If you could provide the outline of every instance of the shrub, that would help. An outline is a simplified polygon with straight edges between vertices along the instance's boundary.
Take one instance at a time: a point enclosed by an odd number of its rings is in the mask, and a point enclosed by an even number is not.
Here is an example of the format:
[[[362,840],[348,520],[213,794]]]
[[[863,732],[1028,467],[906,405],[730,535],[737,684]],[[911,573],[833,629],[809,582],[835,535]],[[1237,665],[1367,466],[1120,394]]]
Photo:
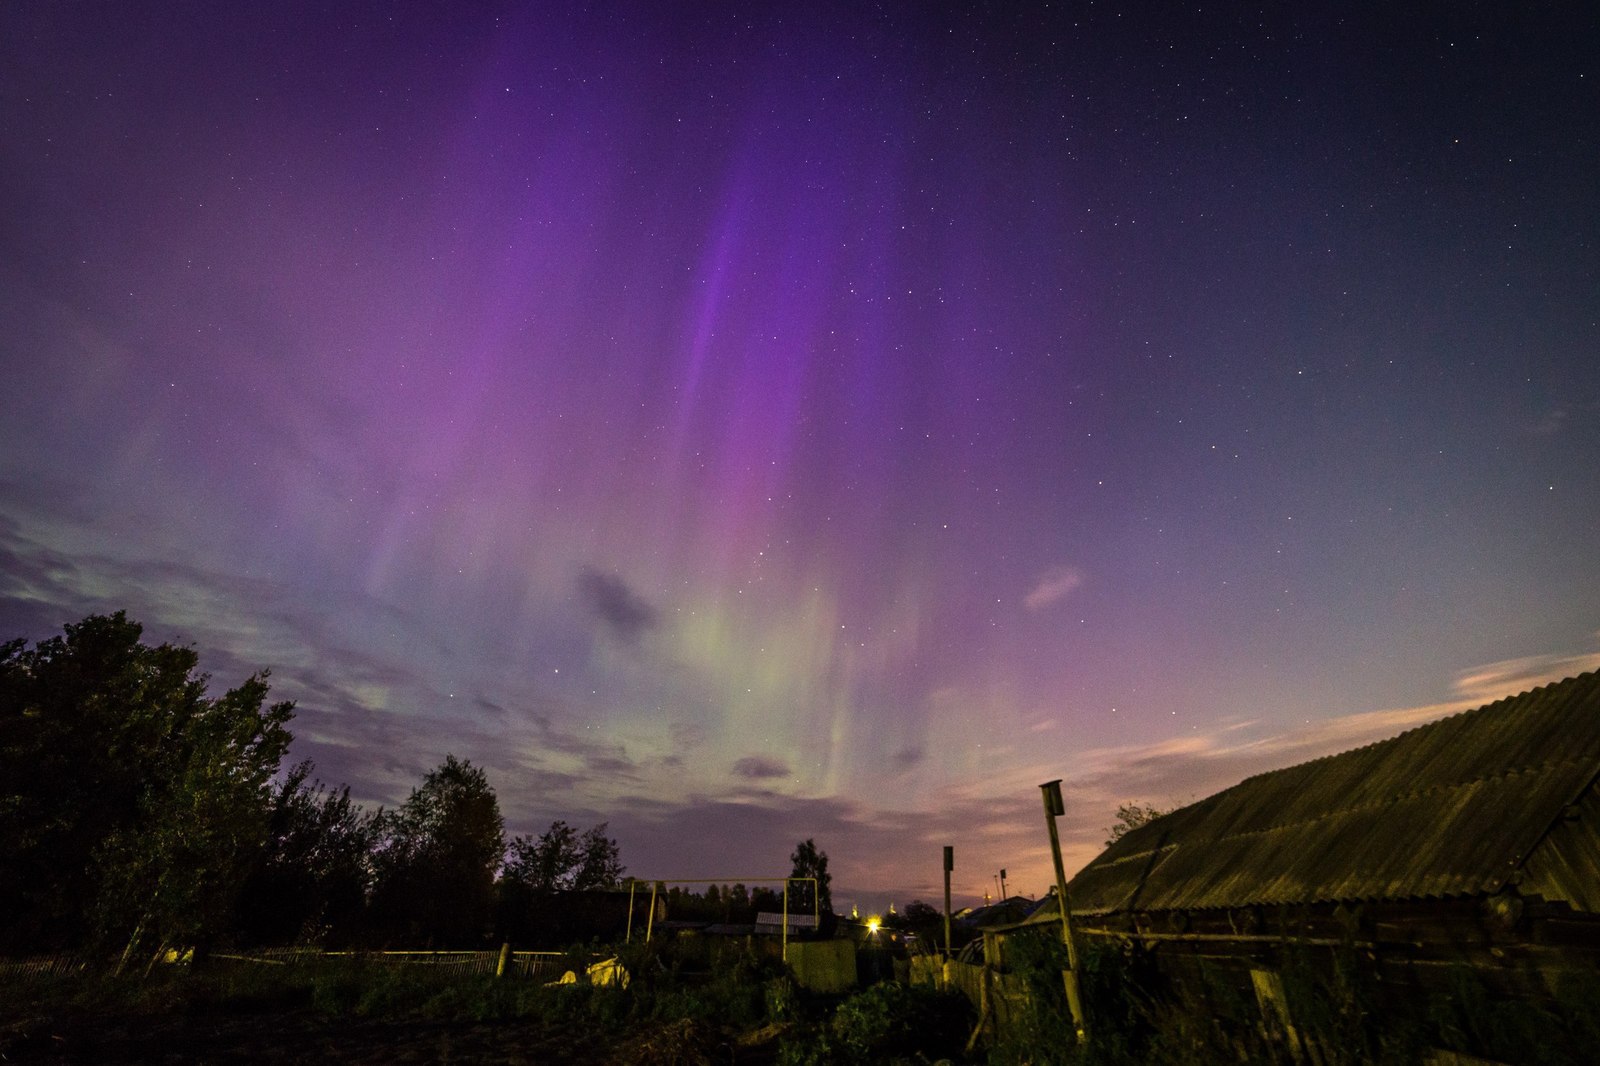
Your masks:
[[[842,1001],[827,1023],[798,1027],[780,1045],[779,1061],[782,1066],[812,1066],[925,1061],[930,1058],[949,1057],[960,1051],[973,1019],[969,1004],[961,995],[883,982]]]

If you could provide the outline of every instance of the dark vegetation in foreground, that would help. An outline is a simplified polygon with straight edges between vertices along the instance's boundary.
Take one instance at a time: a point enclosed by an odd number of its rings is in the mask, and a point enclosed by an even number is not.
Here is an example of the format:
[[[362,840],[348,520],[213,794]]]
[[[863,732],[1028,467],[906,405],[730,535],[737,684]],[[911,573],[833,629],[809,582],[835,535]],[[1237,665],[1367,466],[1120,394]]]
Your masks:
[[[1227,960],[1193,955],[1157,960],[1171,945],[1148,949],[1105,940],[1090,941],[1081,956],[1083,989],[1091,1033],[1089,1044],[1078,1048],[1062,998],[1061,970],[1066,962],[1065,948],[1054,934],[1035,930],[1007,939],[1008,966],[1028,992],[1013,1004],[1009,1025],[987,1049],[992,1066],[1060,1064],[1118,1066],[1149,1063],[1202,1066],[1241,1062],[1327,1066],[1412,1066],[1427,1063],[1588,1066],[1600,1045],[1600,975],[1574,970],[1554,980],[1552,994],[1541,1000],[1508,996],[1492,985],[1493,976],[1464,963],[1439,968],[1422,982],[1379,970],[1366,953],[1351,947],[1306,947],[1285,940],[1269,956],[1280,978],[1293,1032],[1266,1015],[1250,987],[1249,970]]]
[[[670,942],[624,948],[621,958],[632,979],[624,988],[442,973],[429,967],[392,966],[359,958],[325,959],[283,967],[215,961],[197,967],[157,966],[148,974],[7,977],[0,995],[0,1060],[15,1062],[413,1062],[687,1064],[713,1063],[842,1064],[958,1062],[974,1019],[962,996],[882,983],[848,997],[811,997],[796,986],[780,960],[746,955],[712,973],[687,973]],[[572,956],[578,974],[592,956]]]
[[[1570,987],[1547,1009],[1498,1000],[1463,967],[1448,987],[1401,1013],[1378,984],[1342,959],[1285,957],[1284,984],[1297,1021],[1296,1045],[1262,1023],[1257,1007],[1220,968],[1195,972],[1201,984],[1181,987],[1139,952],[1098,945],[1084,954],[1084,985],[1093,1033],[1088,1046],[1077,1046],[1060,996],[1061,945],[1047,935],[1023,934],[1010,942],[1011,971],[1028,993],[1011,1001],[1004,1026],[986,1026],[979,1042],[968,1044],[979,1015],[962,994],[885,981],[846,996],[808,995],[777,958],[732,951],[706,971],[703,956],[669,940],[621,947],[619,958],[631,978],[625,987],[443,972],[437,967],[394,965],[375,957],[312,957],[289,966],[216,959],[192,966],[158,965],[142,971],[6,976],[0,982],[0,1061],[41,1063],[224,1062],[408,1062],[686,1064],[774,1064],[778,1066],[987,1063],[991,1066],[1131,1066],[1135,1064],[1312,1063],[1335,1066],[1456,1061],[1429,1057],[1433,1049],[1459,1049],[1496,1063],[1587,1064],[1600,1036],[1600,998],[1593,983]],[[574,950],[561,964],[582,976],[593,954]]]

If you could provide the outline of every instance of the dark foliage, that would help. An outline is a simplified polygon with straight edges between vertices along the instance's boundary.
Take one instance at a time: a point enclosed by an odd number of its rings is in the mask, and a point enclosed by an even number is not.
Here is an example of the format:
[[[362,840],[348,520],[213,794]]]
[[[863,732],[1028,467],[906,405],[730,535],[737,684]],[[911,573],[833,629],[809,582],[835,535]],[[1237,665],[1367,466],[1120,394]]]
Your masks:
[[[961,1048],[974,1020],[970,1005],[960,993],[941,992],[889,982],[877,984],[841,1001],[828,1019],[796,1028],[782,1042],[778,1061],[785,1066],[864,1066],[875,1063],[925,1063],[949,1058]]]
[[[448,754],[443,764],[429,772],[398,811],[384,814],[378,821],[380,841],[375,858],[376,880],[372,901],[372,919],[376,933],[385,942],[404,946],[470,947],[487,942],[493,929],[495,874],[504,854],[503,823],[496,797],[482,769]]]
[[[810,880],[796,881],[789,886],[790,898],[790,911],[798,913],[805,913],[817,908],[823,916],[832,917],[831,889],[831,876],[828,870],[828,858],[826,853],[818,849],[814,841],[809,838],[798,844],[791,857],[792,867],[791,878],[815,878],[815,886]]]
[[[283,945],[292,943],[336,947],[348,946],[361,930],[372,873],[370,860],[381,815],[366,812],[350,799],[348,787],[328,789],[319,781],[310,780],[313,768],[309,760],[293,767],[275,791],[262,858],[245,883],[240,902],[240,938],[246,945]]]
[[[141,643],[142,627],[121,613],[91,616],[32,648],[22,639],[0,645],[0,951],[17,954],[82,949],[121,949],[125,961],[136,948],[288,945],[476,946],[496,933],[515,939],[522,930],[514,918],[536,908],[530,892],[588,893],[618,885],[623,871],[617,844],[603,822],[580,834],[559,820],[536,841],[518,838],[506,855],[499,804],[483,770],[448,755],[398,811],[369,813],[352,801],[348,787],[328,788],[303,761],[272,785],[291,742],[292,703],[268,704],[265,672],[214,698],[193,649]],[[610,930],[615,900],[606,899],[591,931]],[[497,891],[496,872],[505,859],[507,876]]]
[[[606,835],[608,823],[601,823],[580,834],[564,821],[558,820],[536,839],[518,836],[509,844],[502,879],[506,885],[520,887],[535,893],[612,888],[619,884],[624,870],[616,841]]]
[[[133,947],[140,940],[213,940],[227,935],[237,895],[266,835],[269,781],[288,746],[292,703],[266,704],[266,674],[256,675],[219,698],[210,698],[193,649],[141,644],[142,628],[121,613],[86,618],[30,650],[21,639],[0,647],[0,855],[0,911],[7,915],[0,943],[9,952],[82,946],[95,937]]]

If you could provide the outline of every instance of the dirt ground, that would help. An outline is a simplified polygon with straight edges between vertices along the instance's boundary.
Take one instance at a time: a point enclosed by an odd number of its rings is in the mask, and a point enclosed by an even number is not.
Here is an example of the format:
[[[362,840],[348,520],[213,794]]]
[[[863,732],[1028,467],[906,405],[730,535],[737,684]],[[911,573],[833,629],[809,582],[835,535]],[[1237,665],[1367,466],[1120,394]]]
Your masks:
[[[327,1063],[379,1066],[385,1064],[481,1063],[490,1066],[534,1066],[557,1063],[610,1063],[650,1066],[772,1063],[776,1057],[776,1031],[738,1037],[689,1022],[667,1023],[617,1041],[595,1031],[518,1022],[334,1021],[308,1012],[283,1015],[194,1014],[169,1018],[141,1016],[110,1018],[77,1017],[12,1019],[0,1033],[0,1063],[78,1064]]]

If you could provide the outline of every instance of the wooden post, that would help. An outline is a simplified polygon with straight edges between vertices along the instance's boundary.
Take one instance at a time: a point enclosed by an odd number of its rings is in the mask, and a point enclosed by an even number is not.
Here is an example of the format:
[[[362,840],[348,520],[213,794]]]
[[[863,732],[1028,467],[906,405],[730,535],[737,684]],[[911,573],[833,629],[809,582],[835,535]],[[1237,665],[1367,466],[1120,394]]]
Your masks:
[[[1055,818],[1064,813],[1064,803],[1061,795],[1059,778],[1041,785],[1045,813],[1054,868],[1063,939],[1068,954],[1068,968],[1063,973],[1065,993],[1080,1043],[1087,1039],[1087,1029],[1082,1006],[1077,955],[1071,929],[1070,910],[1063,864]]]
[[[953,846],[946,845],[943,852],[944,880],[944,924],[945,958],[947,962],[952,956],[951,909],[951,876],[953,868]]]
[[[1296,1063],[1304,1062],[1306,1055],[1300,1036],[1292,1020],[1280,974],[1274,971],[1251,968],[1250,973],[1253,988],[1262,1016],[1262,1030],[1268,1041],[1281,1042],[1287,1046],[1291,1060]]]
[[[653,929],[653,921],[656,910],[657,888],[659,883],[653,881],[650,905],[650,910],[647,922],[646,942],[650,942]]]
[[[510,947],[509,942],[504,942],[500,950],[495,976],[499,978],[503,977],[507,968],[510,955]]]
[[[631,930],[634,906],[634,898],[636,887],[636,881],[629,879],[629,886],[630,890],[629,897],[629,904],[627,924],[627,928],[625,936],[625,943],[631,943]]]

